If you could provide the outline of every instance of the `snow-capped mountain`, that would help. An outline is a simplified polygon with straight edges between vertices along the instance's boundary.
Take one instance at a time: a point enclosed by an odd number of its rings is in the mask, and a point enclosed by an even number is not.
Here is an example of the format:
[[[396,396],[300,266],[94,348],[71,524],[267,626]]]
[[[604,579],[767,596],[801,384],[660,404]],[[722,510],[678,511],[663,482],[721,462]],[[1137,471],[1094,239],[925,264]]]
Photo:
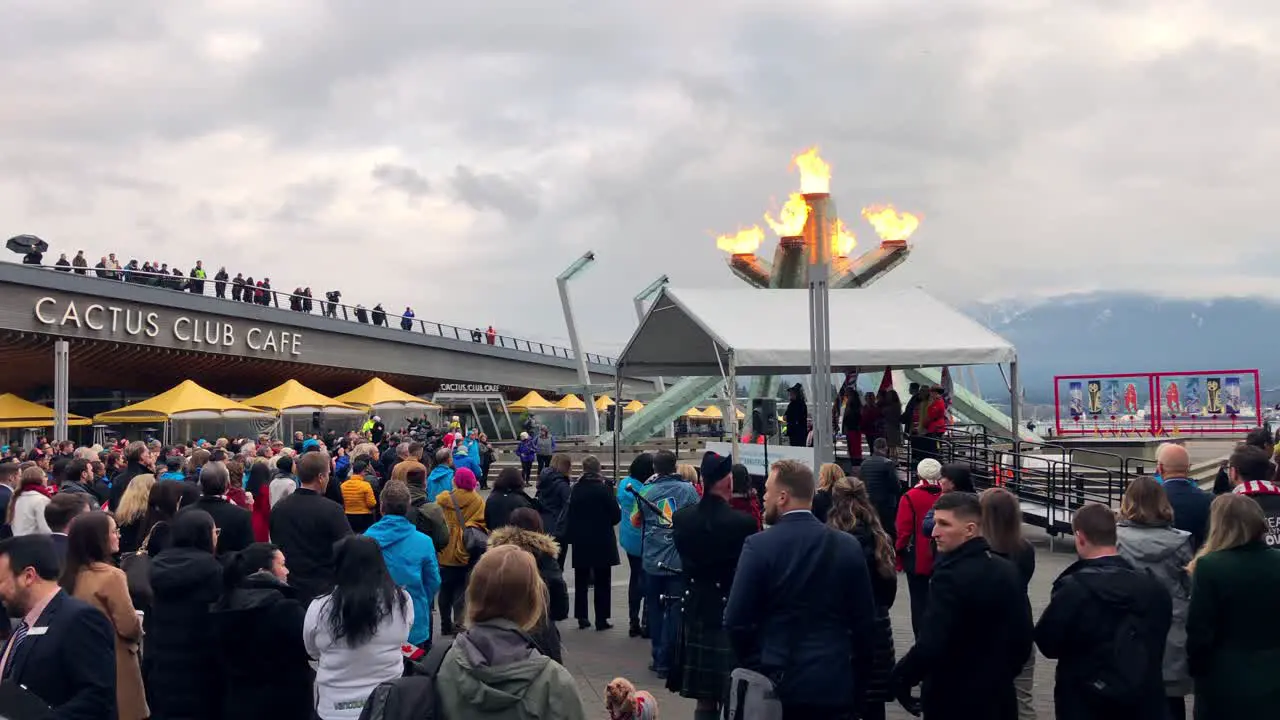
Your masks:
[[[1213,300],[1180,300],[1133,294],[1094,294],[1068,296],[1021,305],[1014,302],[979,304],[966,309],[970,315],[1014,343],[1019,353],[1022,382],[1030,402],[1051,402],[1053,375],[1068,374],[1260,369],[1264,389],[1280,385],[1280,303],[1248,298],[1224,298]],[[992,378],[991,388],[1001,385],[994,371],[982,373],[984,391]]]

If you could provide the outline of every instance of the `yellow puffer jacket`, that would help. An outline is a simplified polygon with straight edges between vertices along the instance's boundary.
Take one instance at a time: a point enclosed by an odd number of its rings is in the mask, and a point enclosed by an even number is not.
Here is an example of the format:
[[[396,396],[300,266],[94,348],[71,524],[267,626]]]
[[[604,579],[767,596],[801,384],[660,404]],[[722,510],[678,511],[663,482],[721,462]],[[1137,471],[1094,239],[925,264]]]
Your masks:
[[[483,498],[473,490],[456,489],[451,492],[442,492],[437,496],[436,501],[442,511],[449,533],[449,543],[439,556],[440,565],[459,567],[468,565],[469,557],[463,545],[463,530],[458,523],[458,513],[455,509],[454,499],[456,497],[465,526],[486,529],[484,516],[485,504]]]

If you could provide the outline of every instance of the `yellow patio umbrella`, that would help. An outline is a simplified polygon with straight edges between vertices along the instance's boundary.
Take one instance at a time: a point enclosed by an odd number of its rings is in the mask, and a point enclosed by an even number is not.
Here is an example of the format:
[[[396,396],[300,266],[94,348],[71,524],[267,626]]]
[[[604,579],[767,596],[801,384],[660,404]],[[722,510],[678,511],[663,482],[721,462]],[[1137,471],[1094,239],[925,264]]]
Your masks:
[[[702,417],[709,419],[723,419],[723,413],[718,405],[712,405],[702,411]]]
[[[683,416],[684,418],[697,419],[702,419],[706,417],[700,409],[693,407],[688,410]]]
[[[557,408],[555,404],[547,400],[535,391],[531,391],[518,400],[508,404],[508,409],[516,411],[524,411]]]
[[[247,405],[280,413],[299,414],[318,412],[327,412],[339,414],[365,414],[364,409],[348,405],[310,389],[296,380],[291,379],[277,387],[242,402]]]
[[[364,384],[332,399],[342,403],[364,409],[417,409],[440,408],[441,406],[405,392],[387,383],[380,378],[375,377]]]
[[[585,410],[586,406],[585,402],[575,395],[571,394],[564,397],[556,403],[556,406],[564,410]]]
[[[624,407],[624,412],[629,413],[634,413],[644,408],[644,404],[638,400],[633,400]]]
[[[594,404],[596,409],[599,411],[604,411],[616,404],[608,395],[602,395],[596,399]]]
[[[51,408],[26,400],[11,393],[0,394],[0,428],[6,429],[21,428],[50,427],[54,426],[54,412]],[[85,417],[68,413],[68,426],[83,426],[91,424],[91,420]]]
[[[257,418],[270,417],[270,413],[221,396],[206,389],[191,380],[186,380],[173,388],[149,399],[115,410],[102,413],[94,416],[94,422],[106,423],[113,422],[161,422],[167,420],[192,420],[230,418]]]

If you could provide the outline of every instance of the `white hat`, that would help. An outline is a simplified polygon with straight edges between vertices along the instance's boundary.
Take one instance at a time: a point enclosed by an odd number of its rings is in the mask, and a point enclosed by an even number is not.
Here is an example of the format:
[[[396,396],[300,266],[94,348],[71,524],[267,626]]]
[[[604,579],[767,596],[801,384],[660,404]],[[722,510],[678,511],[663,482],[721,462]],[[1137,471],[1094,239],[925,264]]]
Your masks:
[[[380,416],[376,415],[372,416],[372,420],[376,422],[380,422],[381,421]]]
[[[523,440],[528,440],[529,436],[528,432],[523,432],[523,430],[520,434],[520,439]]]
[[[940,481],[942,473],[942,465],[935,459],[929,458],[920,461],[917,467],[917,473],[920,479],[932,483],[936,483]]]

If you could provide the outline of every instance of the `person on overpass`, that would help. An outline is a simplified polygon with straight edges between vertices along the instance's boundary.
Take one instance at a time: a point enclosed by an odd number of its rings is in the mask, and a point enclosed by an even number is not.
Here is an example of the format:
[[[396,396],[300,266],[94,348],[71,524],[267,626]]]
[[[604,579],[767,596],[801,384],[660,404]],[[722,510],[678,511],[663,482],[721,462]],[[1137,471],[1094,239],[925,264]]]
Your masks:
[[[415,316],[415,315],[411,307],[407,306],[402,316],[401,322],[400,324],[402,329],[406,331],[411,330],[412,326],[412,322]]]
[[[189,290],[192,294],[204,295],[204,285],[207,275],[201,260],[197,260],[195,266],[191,270],[189,274],[190,281],[186,284]]]
[[[485,334],[489,345],[495,345],[497,333],[491,324],[487,329]]]
[[[387,321],[386,312],[381,303],[375,305],[372,311],[372,319],[375,326],[387,327]]]
[[[215,294],[218,299],[226,299],[226,287],[229,276],[224,266],[214,275]]]

